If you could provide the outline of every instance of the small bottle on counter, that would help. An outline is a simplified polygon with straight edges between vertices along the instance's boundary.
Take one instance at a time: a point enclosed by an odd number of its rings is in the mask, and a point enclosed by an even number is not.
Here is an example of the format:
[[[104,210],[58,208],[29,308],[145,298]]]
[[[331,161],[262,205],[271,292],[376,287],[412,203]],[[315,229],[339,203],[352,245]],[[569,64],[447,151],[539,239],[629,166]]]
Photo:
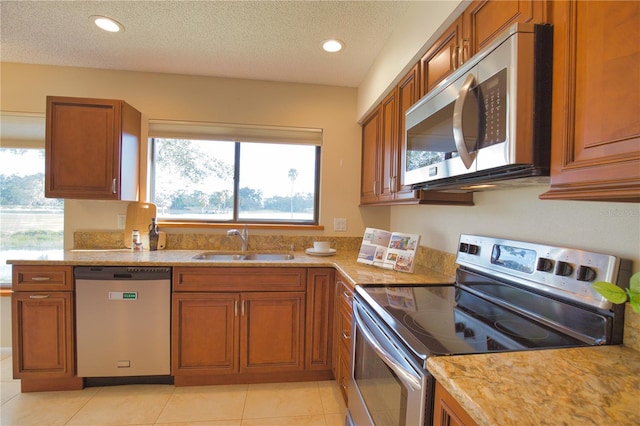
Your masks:
[[[157,250],[159,234],[159,229],[156,220],[156,218],[152,218],[152,222],[149,226],[149,249],[153,251]]]
[[[143,247],[143,245],[141,239],[140,231],[136,229],[135,229],[133,230],[132,231],[132,251],[142,251]]]

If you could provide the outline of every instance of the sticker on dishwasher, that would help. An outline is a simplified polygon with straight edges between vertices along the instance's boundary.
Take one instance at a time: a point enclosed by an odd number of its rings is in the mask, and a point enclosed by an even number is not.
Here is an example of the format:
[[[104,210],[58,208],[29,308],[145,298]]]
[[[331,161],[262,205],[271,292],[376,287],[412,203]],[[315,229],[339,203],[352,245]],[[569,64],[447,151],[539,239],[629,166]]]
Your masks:
[[[109,300],[137,300],[138,296],[137,292],[109,292]]]

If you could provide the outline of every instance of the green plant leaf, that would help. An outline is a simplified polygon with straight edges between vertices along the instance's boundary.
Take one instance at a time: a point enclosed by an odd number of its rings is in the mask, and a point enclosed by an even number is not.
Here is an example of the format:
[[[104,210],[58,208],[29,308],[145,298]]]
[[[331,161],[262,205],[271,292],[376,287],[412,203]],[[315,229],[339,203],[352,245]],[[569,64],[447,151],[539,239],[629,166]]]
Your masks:
[[[633,274],[630,279],[630,290],[636,293],[640,293],[640,272],[636,272],[638,273]]]
[[[613,303],[618,304],[624,303],[627,299],[627,295],[625,291],[621,288],[614,284],[607,282],[602,281],[593,283],[593,288],[600,294],[604,297],[609,301]]]
[[[636,313],[640,313],[640,294],[638,293],[629,292],[629,301],[632,308]]]

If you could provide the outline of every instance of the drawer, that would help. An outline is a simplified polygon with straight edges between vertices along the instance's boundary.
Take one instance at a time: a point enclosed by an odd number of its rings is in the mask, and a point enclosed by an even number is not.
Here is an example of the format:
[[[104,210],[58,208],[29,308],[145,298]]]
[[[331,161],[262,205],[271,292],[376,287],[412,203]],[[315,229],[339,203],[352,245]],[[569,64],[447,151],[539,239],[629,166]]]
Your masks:
[[[32,266],[14,265],[12,272],[12,291],[72,291],[74,287],[73,270],[73,266]]]
[[[173,269],[173,291],[180,292],[226,291],[224,292],[255,291],[267,292],[272,291],[306,291],[306,268],[275,268],[263,267],[255,268],[233,267],[179,267]]]
[[[341,306],[346,305],[350,311],[352,307],[353,297],[353,292],[351,288],[344,282],[338,279],[340,301]]]

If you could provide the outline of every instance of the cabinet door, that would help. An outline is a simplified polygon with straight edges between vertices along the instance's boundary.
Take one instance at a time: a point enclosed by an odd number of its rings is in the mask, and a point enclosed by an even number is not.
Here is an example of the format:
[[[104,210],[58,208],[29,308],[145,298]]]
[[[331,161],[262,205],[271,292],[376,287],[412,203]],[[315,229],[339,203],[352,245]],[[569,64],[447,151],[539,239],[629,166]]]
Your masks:
[[[174,293],[172,301],[172,375],[193,375],[238,373],[239,328],[238,313],[240,298],[239,293],[198,293],[180,294]]]
[[[476,423],[452,396],[444,389],[440,383],[436,382],[435,391],[434,413],[433,420],[433,425],[466,426],[475,426]]]
[[[380,149],[381,131],[381,110],[379,106],[362,122],[362,137],[361,192],[361,204],[376,203],[380,184],[378,180],[380,166],[378,153]]]
[[[405,156],[406,152],[405,115],[408,110],[418,101],[420,93],[420,66],[418,62],[412,69],[398,84],[398,106],[399,114],[398,137],[396,165],[396,199],[416,199],[415,192],[410,185],[403,185],[402,178],[406,165],[406,160]]]
[[[341,275],[337,275],[336,282],[336,309],[334,349],[334,360],[336,366],[334,370],[334,374],[337,382],[341,390],[345,402],[347,402],[350,373],[351,359],[351,328],[352,302],[353,294],[345,279]]]
[[[112,100],[47,97],[45,196],[51,198],[101,199],[108,200],[136,200],[138,187],[138,154],[140,139],[140,113],[122,101]]]
[[[335,272],[333,268],[308,268],[306,332],[305,365],[307,370],[330,370],[332,365],[334,299],[335,291]]]
[[[456,70],[462,62],[460,54],[462,49],[461,45],[462,31],[462,17],[459,17],[442,35],[425,54],[420,61],[421,65],[421,95],[423,96],[431,90],[439,83]]]
[[[304,367],[304,338],[305,292],[274,292],[272,293],[246,293],[242,294],[241,311],[241,348],[240,373],[262,373],[292,371],[302,371]]]
[[[382,202],[393,200],[396,190],[397,167],[396,162],[398,155],[398,130],[399,114],[397,90],[396,88],[381,102],[381,124],[382,122],[380,148],[378,153],[379,157],[380,173],[378,180],[380,182],[377,200]]]
[[[640,42],[640,1],[572,1],[568,2],[553,2],[554,38],[553,73],[551,190],[540,197],[547,199],[566,199],[640,202]]]
[[[544,0],[476,0],[463,12],[464,23],[463,49],[462,55],[465,60],[489,44],[499,35],[515,23],[548,23],[548,2]]]
[[[74,338],[74,319],[72,297],[72,292],[14,292],[12,296],[13,369],[14,379],[52,379],[73,377],[75,373]]]

